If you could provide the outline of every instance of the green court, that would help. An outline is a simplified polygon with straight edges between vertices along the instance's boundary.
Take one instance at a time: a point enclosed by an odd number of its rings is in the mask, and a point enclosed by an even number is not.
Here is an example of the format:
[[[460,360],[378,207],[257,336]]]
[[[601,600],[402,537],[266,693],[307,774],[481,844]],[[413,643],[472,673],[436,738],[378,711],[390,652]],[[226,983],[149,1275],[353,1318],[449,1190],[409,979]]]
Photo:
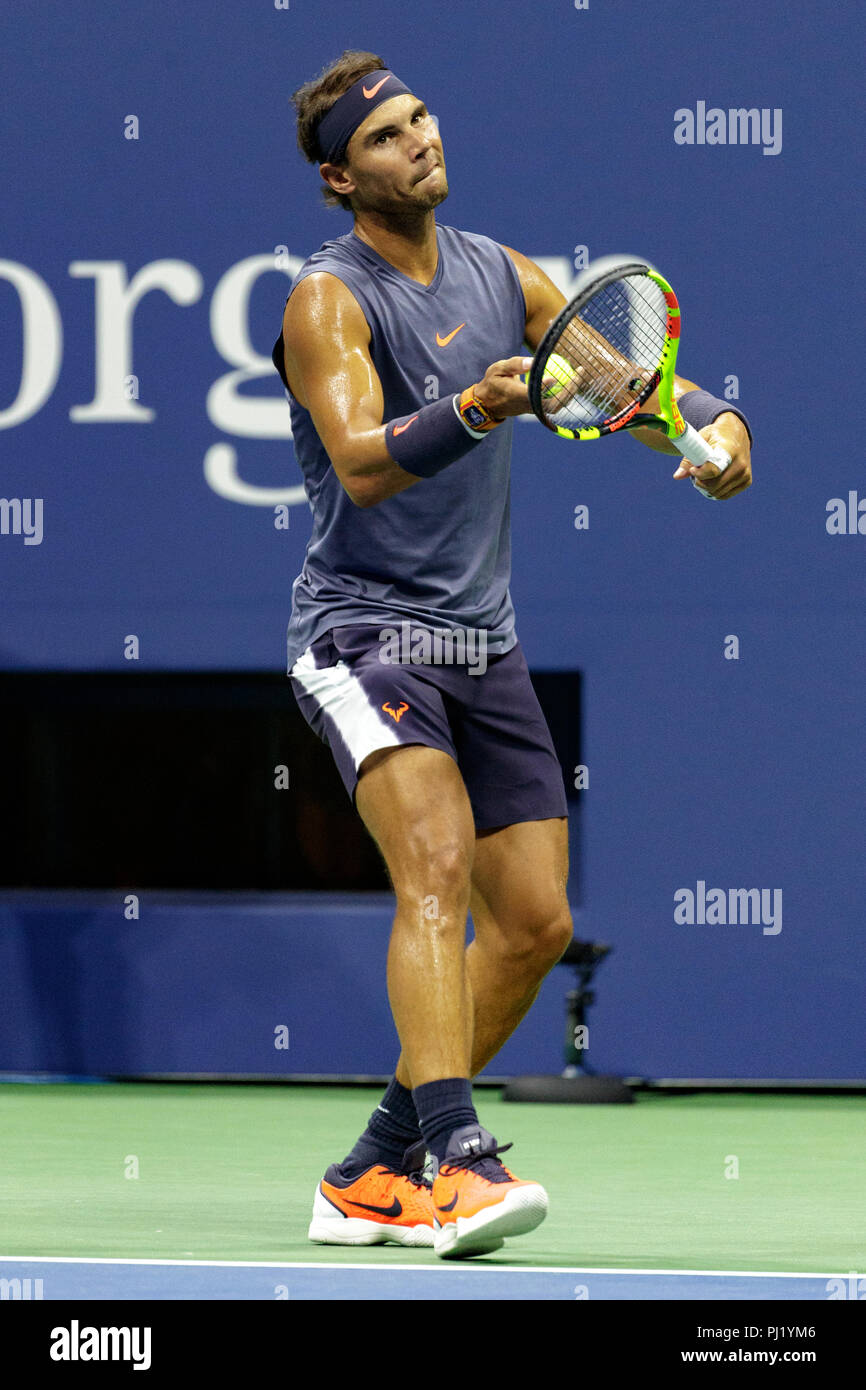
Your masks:
[[[863,1271],[866,1263],[863,1157],[866,1147],[866,1097],[705,1094],[679,1096],[639,1093],[633,1106],[506,1105],[494,1089],[476,1088],[480,1121],[514,1149],[504,1158],[517,1174],[543,1182],[550,1196],[550,1216],[537,1230],[472,1265],[565,1268],[776,1272]],[[166,1084],[0,1085],[2,1235],[0,1255],[118,1259],[397,1264],[442,1264],[431,1251],[381,1247],[350,1249],[312,1245],[306,1237],[314,1188],[328,1164],[343,1157],[378,1100],[378,1090],[344,1087]]]

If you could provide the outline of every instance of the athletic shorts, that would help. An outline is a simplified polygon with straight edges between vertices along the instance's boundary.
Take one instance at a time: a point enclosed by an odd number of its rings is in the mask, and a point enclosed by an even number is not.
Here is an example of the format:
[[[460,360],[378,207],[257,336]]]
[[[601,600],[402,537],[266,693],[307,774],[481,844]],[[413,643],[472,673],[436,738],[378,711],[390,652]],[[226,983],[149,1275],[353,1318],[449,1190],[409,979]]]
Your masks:
[[[379,626],[336,627],[313,642],[291,668],[289,678],[300,709],[315,733],[331,750],[349,796],[354,800],[360,764],[373,751],[417,743],[444,751],[456,761],[467,790],[477,830],[568,815],[563,776],[519,643],[503,655],[488,656],[477,674],[467,659],[461,664],[415,664],[412,660],[383,661]]]

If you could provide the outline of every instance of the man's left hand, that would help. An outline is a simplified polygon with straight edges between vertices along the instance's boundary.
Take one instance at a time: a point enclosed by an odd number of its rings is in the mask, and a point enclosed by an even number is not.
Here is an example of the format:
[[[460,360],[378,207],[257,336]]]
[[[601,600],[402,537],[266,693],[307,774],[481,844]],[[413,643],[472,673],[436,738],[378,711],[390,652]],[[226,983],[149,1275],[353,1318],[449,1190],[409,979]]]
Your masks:
[[[692,477],[701,489],[716,500],[727,500],[749,487],[752,482],[749,435],[741,420],[733,413],[727,412],[718,416],[714,422],[700,431],[700,435],[713,447],[723,449],[731,458],[731,462],[721,475],[712,463],[701,465],[692,464],[688,459],[682,458],[679,467],[673,475],[675,479]]]

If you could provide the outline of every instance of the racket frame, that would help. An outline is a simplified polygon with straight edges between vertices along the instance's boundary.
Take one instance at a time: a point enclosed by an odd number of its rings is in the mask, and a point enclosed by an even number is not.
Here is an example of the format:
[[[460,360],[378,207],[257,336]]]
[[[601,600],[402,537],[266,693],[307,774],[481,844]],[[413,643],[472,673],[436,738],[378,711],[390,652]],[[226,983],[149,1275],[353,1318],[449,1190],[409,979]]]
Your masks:
[[[674,291],[667,281],[646,262],[630,257],[606,257],[583,272],[581,287],[550,325],[536,351],[527,382],[531,407],[536,416],[548,429],[566,439],[595,439],[622,429],[644,425],[663,429],[673,440],[687,428],[673,396],[674,373],[680,334],[680,308]],[[545,367],[567,325],[601,289],[630,275],[645,275],[652,279],[663,292],[667,316],[663,349],[658,364],[634,401],[600,425],[574,429],[556,424],[544,411],[542,403],[542,387]],[[640,412],[640,408],[658,386],[660,415]]]

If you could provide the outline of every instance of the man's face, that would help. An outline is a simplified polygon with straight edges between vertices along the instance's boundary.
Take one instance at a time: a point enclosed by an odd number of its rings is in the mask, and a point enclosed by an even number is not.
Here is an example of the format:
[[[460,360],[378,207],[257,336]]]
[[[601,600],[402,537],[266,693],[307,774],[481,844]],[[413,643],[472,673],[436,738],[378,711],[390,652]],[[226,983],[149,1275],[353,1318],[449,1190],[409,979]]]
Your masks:
[[[323,166],[340,170],[348,185],[337,189],[351,196],[354,210],[370,209],[383,212],[408,210],[429,211],[439,205],[448,195],[443,149],[436,124],[421,101],[409,94],[402,94],[377,107],[352,134],[343,166]]]

